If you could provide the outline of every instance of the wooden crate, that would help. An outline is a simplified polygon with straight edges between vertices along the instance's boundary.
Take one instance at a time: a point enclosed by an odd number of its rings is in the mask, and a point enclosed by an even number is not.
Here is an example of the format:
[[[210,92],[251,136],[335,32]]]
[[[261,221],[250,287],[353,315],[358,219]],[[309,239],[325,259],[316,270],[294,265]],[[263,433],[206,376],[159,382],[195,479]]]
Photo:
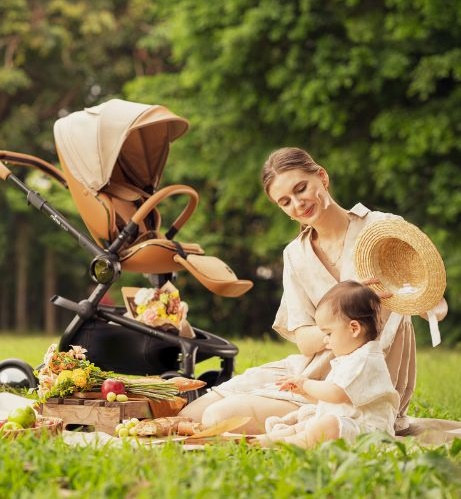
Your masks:
[[[114,434],[115,426],[124,420],[132,418],[142,419],[176,415],[185,404],[185,400],[178,397],[171,401],[163,401],[155,402],[144,399],[131,399],[126,402],[110,402],[100,399],[92,399],[74,397],[52,398],[40,407],[40,412],[43,416],[52,417],[58,417],[63,419],[63,430],[75,425],[85,427],[110,434]]]

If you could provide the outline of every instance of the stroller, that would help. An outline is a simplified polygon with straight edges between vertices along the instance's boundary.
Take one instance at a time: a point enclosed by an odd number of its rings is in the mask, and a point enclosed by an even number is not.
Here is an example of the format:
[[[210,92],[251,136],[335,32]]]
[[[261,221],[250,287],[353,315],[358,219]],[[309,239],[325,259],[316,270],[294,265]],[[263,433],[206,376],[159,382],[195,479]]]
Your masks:
[[[199,195],[193,188],[186,185],[172,185],[159,189],[159,183],[168,157],[170,144],[188,130],[188,122],[161,105],[147,105],[114,99],[97,106],[73,113],[57,121],[54,126],[55,143],[62,170],[34,156],[0,150],[0,178],[9,182],[26,194],[28,203],[51,218],[60,228],[70,234],[92,257],[89,267],[89,273],[96,286],[89,296],[78,303],[61,296],[52,296],[51,301],[75,314],[60,339],[58,349],[65,352],[73,345],[80,345],[88,350],[87,358],[102,369],[130,375],[159,375],[165,379],[179,375],[194,378],[195,364],[215,356],[220,358],[220,369],[205,372],[199,377],[211,387],[231,378],[238,349],[230,341],[192,326],[193,338],[184,337],[140,322],[128,316],[126,308],[104,305],[100,302],[111,286],[124,271],[145,274],[153,286],[160,286],[172,278],[173,273],[186,269],[211,292],[225,297],[239,297],[253,286],[251,281],[238,279],[234,272],[219,258],[206,255],[199,244],[178,242],[174,238],[193,213],[198,203]],[[37,168],[67,188],[91,237],[73,227],[64,216],[52,207],[38,193],[31,190],[8,169],[7,164]],[[187,204],[171,226],[162,234],[159,204],[170,196],[186,196]],[[21,364],[16,358],[0,363],[7,369]],[[194,398],[200,394],[192,392],[189,398]]]

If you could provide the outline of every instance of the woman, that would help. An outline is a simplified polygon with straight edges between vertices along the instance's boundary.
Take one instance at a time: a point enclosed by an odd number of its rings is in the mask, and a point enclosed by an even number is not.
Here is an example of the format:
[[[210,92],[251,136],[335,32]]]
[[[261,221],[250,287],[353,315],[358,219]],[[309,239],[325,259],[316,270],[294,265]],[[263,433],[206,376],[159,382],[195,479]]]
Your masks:
[[[181,413],[209,425],[234,416],[251,416],[252,420],[241,429],[251,434],[264,432],[264,420],[270,416],[283,416],[305,402],[302,397],[278,390],[276,382],[280,375],[302,375],[314,379],[324,379],[330,370],[331,351],[325,350],[323,334],[316,325],[314,318],[317,304],[325,293],[341,280],[357,280],[354,266],[353,252],[356,239],[365,226],[378,220],[396,216],[371,210],[359,203],[347,211],[335,201],[329,192],[330,180],[327,171],[315,162],[305,150],[290,147],[277,150],[270,155],[263,168],[262,175],[263,186],[268,197],[293,220],[301,225],[301,233],[284,250],[283,296],[273,327],[283,337],[296,343],[302,355],[294,355],[282,360],[251,369],[222,384],[184,408]],[[409,426],[406,413],[415,385],[415,335],[410,316],[405,316],[396,323],[387,323],[388,311],[383,310],[381,319],[392,341],[384,350],[392,381],[400,397],[399,411],[396,423],[396,432],[401,433]],[[438,308],[437,319],[442,320],[447,312],[447,304],[443,299]]]

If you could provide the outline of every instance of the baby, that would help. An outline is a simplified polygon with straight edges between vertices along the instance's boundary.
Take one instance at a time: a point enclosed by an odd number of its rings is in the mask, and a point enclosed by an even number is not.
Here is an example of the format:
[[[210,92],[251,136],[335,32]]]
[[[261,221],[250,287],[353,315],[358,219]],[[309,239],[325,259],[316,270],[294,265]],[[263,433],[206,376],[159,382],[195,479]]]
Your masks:
[[[380,299],[373,291],[364,285],[353,281],[345,281],[336,285],[325,294],[318,304],[315,315],[316,324],[325,335],[326,348],[331,349],[335,356],[331,363],[331,370],[325,380],[313,380],[302,376],[284,377],[277,382],[281,390],[288,390],[303,396],[311,402],[281,418],[272,416],[266,420],[266,434],[256,437],[254,442],[264,446],[269,446],[278,441],[295,444],[304,448],[310,448],[322,441],[343,438],[351,442],[359,433],[381,430],[394,436],[394,423],[399,405],[399,395],[393,386],[383,353],[377,340],[379,327]]]

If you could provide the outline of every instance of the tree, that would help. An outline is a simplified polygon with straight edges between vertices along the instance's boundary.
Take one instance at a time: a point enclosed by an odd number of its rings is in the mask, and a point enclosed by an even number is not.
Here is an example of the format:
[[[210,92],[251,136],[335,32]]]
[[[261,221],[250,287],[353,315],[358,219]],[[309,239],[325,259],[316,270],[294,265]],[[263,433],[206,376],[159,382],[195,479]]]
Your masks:
[[[164,25],[162,44],[170,46],[173,72],[137,78],[125,88],[128,96],[135,100],[162,102],[190,119],[192,130],[175,151],[174,169],[167,178],[172,181],[182,178],[199,187],[206,204],[207,215],[190,222],[192,227],[214,249],[232,239],[227,258],[246,274],[257,280],[256,290],[242,304],[240,318],[253,307],[259,307],[269,292],[271,305],[279,291],[280,249],[292,235],[287,222],[265,200],[258,183],[260,166],[269,151],[286,144],[306,147],[331,173],[337,199],[347,206],[359,200],[374,208],[399,213],[428,233],[441,250],[447,264],[451,318],[444,326],[453,341],[461,336],[457,306],[460,300],[461,251],[456,230],[460,218],[459,169],[461,146],[457,140],[460,124],[461,14],[456,3],[445,4],[438,0],[385,2],[298,0],[275,2],[271,0],[210,2],[203,0],[160,1]],[[271,269],[277,278],[259,294],[258,266]],[[254,325],[233,320],[242,332],[267,326],[267,321],[259,316]],[[157,31],[145,37],[159,43]]]
[[[142,33],[149,29],[155,19],[143,0],[109,0],[72,2],[63,0],[4,0],[0,6],[0,148],[35,155],[52,163],[57,162],[52,130],[54,122],[67,113],[116,97],[122,97],[121,90],[124,83],[139,74],[148,74],[162,67],[162,57],[137,44]],[[5,196],[0,192],[2,207],[2,219],[0,223],[0,238],[7,243],[0,252],[1,292],[2,328],[38,328],[55,329],[57,308],[49,308],[49,293],[61,290],[71,294],[86,291],[89,279],[86,271],[87,257],[75,249],[75,241],[71,249],[65,235],[57,233],[56,227],[40,214],[26,205],[25,197],[6,188]],[[62,199],[55,189],[47,186],[42,191],[78,224],[74,209],[69,207],[70,201],[68,192]],[[15,168],[14,173],[24,180],[30,181],[30,172]],[[28,232],[18,230],[20,224],[29,228]],[[16,305],[16,319],[10,314]]]

